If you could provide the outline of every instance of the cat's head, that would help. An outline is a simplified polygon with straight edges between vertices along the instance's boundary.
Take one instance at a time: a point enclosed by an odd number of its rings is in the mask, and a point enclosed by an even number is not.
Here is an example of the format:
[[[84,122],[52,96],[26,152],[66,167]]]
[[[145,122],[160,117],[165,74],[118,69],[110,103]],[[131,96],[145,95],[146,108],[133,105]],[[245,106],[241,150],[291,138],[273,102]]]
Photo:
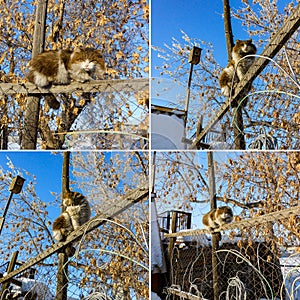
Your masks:
[[[223,207],[219,207],[216,212],[216,218],[221,220],[225,223],[229,223],[232,222],[233,218],[233,213],[231,208],[227,206],[221,206]]]
[[[66,206],[74,206],[82,204],[85,199],[85,196],[78,192],[68,191],[70,192],[66,192],[63,199],[63,205]]]
[[[252,43],[252,39],[244,40],[238,40],[237,38],[233,51],[238,52],[238,53],[247,55],[250,54],[255,54],[256,52],[256,48],[254,44]]]
[[[106,66],[102,56],[102,52],[100,50],[90,49],[91,48],[84,49],[80,47],[77,47],[73,52],[70,59],[70,63],[80,65],[80,68],[85,71],[90,75],[101,76],[106,73]]]
[[[71,192],[66,192],[63,198],[63,205],[67,207],[68,206],[72,206],[74,205],[73,200],[73,192],[69,191]]]

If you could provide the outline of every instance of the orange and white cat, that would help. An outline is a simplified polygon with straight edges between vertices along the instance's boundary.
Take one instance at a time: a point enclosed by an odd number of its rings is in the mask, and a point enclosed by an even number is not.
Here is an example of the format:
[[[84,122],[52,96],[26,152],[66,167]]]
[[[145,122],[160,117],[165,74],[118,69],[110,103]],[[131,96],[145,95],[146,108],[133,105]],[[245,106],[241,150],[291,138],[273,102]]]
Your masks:
[[[221,88],[222,94],[227,97],[231,95],[231,90],[237,82],[241,80],[251,66],[255,59],[254,55],[255,55],[257,50],[255,45],[252,43],[252,39],[247,40],[236,40],[236,43],[232,50],[232,59],[224,70],[222,72],[219,81]],[[248,56],[250,57],[245,57]]]
[[[232,222],[233,218],[233,213],[230,207],[227,206],[223,206],[216,209],[214,209],[204,215],[202,220],[203,224],[207,230],[213,231],[214,230],[220,228],[224,225]]]
[[[29,64],[29,73],[27,77],[29,81],[40,87],[47,88],[52,84],[69,84],[73,80],[80,82],[84,82],[93,80],[97,78],[103,78],[103,76],[106,72],[106,66],[100,50],[77,48],[73,51],[67,50],[60,50],[46,51],[38,55],[31,60]],[[56,109],[59,108],[59,102],[53,99],[53,94],[51,98],[48,95],[49,106]]]

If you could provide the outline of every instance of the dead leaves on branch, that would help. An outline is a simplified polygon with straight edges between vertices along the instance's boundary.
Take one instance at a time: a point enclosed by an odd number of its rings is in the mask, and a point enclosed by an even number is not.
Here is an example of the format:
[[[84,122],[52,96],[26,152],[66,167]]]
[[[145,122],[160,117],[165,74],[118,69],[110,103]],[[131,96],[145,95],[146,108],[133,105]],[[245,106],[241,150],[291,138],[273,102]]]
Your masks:
[[[48,8],[45,49],[72,49],[77,46],[91,47],[103,50],[103,56],[109,68],[109,78],[125,78],[129,79],[148,76],[149,69],[148,32],[149,8],[146,0],[130,1],[121,0],[111,1],[89,1],[81,2],[68,0],[66,1],[48,1]],[[34,13],[36,2],[25,1],[1,1],[0,5],[2,17],[0,23],[0,49],[3,54],[1,58],[1,68],[4,72],[5,81],[12,82],[21,82],[27,71],[27,65],[31,57],[32,43],[35,19]],[[16,132],[20,131],[23,115],[25,108],[18,106],[19,102],[26,102],[26,98],[20,95],[16,97],[22,100],[17,102],[12,98],[7,98],[11,111],[1,118],[10,122],[10,127]],[[42,113],[41,118],[53,120],[52,124],[59,124],[64,117],[61,111],[49,111],[48,107],[42,105]],[[87,106],[85,99],[78,98],[79,106],[73,109],[73,123],[78,117],[83,107]],[[119,119],[124,116],[123,124],[127,121],[126,111]],[[51,126],[48,131],[57,131],[56,127]],[[51,137],[50,141],[44,140],[43,144],[52,144]],[[71,121],[64,131],[69,130],[72,125]],[[7,70],[13,70],[13,73],[8,74]],[[43,136],[50,136],[44,132]],[[42,123],[40,129],[45,127]],[[93,121],[87,119],[87,123]]]

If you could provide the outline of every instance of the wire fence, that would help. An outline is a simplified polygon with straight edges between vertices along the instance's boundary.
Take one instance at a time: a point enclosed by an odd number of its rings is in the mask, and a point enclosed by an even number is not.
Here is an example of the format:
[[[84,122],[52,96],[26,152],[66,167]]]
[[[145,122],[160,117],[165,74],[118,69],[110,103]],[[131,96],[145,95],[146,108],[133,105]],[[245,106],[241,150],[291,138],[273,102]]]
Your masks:
[[[300,238],[296,214],[292,215],[283,211],[279,218],[275,220],[275,212],[270,219],[266,214],[266,222],[255,221],[255,218],[235,223],[230,224],[231,229],[222,230],[220,236],[217,232],[218,247],[214,250],[212,234],[204,230],[196,230],[184,231],[166,235],[165,246],[168,247],[169,238],[176,238],[175,247],[169,251],[169,284],[165,291],[168,299],[200,299],[204,300],[219,299],[226,300],[231,299],[240,300],[251,299],[255,300],[264,299],[272,299],[291,300],[300,299],[300,256],[299,252]],[[213,259],[214,255],[218,263],[214,264]],[[245,226],[240,226],[243,222]]]

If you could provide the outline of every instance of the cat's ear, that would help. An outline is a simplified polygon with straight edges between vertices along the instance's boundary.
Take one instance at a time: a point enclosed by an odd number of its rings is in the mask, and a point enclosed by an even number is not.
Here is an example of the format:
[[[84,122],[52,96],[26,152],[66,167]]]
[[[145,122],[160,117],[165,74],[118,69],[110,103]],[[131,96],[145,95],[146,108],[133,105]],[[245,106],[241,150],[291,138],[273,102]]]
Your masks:
[[[74,53],[81,53],[79,52],[83,51],[82,47],[78,46],[76,48],[75,46]]]
[[[103,51],[98,49],[99,50],[95,50],[97,54],[99,57],[103,57]]]

